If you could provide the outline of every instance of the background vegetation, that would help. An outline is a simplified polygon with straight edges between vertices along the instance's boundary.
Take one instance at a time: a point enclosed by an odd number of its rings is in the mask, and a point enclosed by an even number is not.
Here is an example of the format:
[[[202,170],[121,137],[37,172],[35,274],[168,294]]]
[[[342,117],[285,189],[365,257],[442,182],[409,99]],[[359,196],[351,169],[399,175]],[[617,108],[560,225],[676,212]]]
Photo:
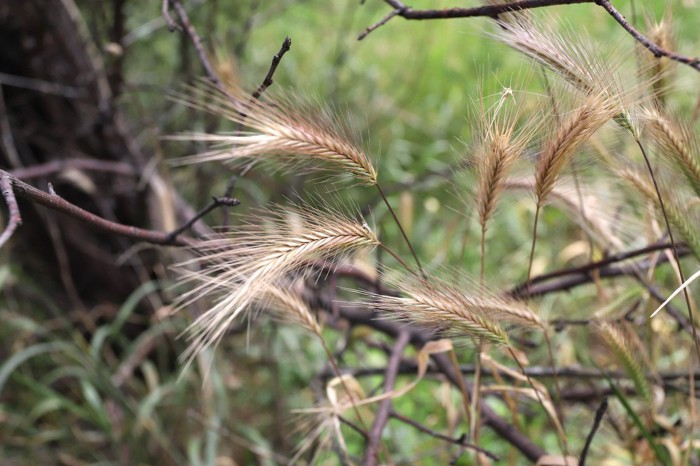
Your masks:
[[[507,325],[521,368],[508,352],[493,348],[484,352],[498,362],[484,365],[482,385],[515,387],[484,392],[486,407],[540,449],[526,455],[505,433],[482,425],[477,443],[498,461],[459,445],[474,440],[460,387],[434,358],[424,379],[408,393],[392,400],[392,413],[374,460],[365,458],[368,441],[353,409],[343,412],[340,430],[345,448],[329,426],[326,445],[313,434],[324,419],[293,411],[323,404],[334,370],[318,337],[263,313],[234,323],[216,349],[202,352],[189,370],[182,371],[187,339],[177,337],[212,303],[201,300],[175,312],[180,289],[171,266],[193,257],[186,247],[156,245],[94,230],[64,215],[20,198],[23,223],[3,248],[0,269],[0,457],[9,464],[285,464],[289,462],[429,464],[531,464],[564,464],[561,437],[536,397],[522,395],[534,382],[544,384],[564,422],[569,454],[579,458],[604,398],[610,401],[588,455],[588,464],[698,464],[697,362],[689,325],[684,328],[664,311],[652,320],[646,318],[660,303],[630,275],[603,280],[594,272],[572,275],[585,283],[530,299],[538,316],[548,321],[560,386],[557,392],[542,331]],[[191,218],[215,196],[232,195],[240,205],[212,211],[179,238],[193,238],[212,233],[209,226],[237,225],[259,209],[330,198],[335,207],[355,205],[382,241],[412,266],[411,254],[377,192],[346,181],[259,164],[240,177],[241,165],[201,164],[177,167],[178,160],[206,149],[200,142],[167,141],[164,137],[186,131],[235,131],[237,124],[177,102],[185,87],[206,74],[185,27],[171,33],[158,1],[10,2],[0,6],[0,129],[3,139],[2,168],[12,175],[112,221],[168,233]],[[489,17],[409,22],[397,16],[359,42],[357,36],[392,10],[386,1],[190,1],[182,3],[221,80],[250,91],[259,87],[286,35],[293,41],[264,97],[293,94],[332,110],[357,134],[378,172],[390,202],[429,274],[477,289],[481,262],[480,229],[473,203],[477,176],[474,160],[479,100],[512,88],[523,117],[550,124],[547,92],[568,93],[557,77],[493,38],[499,26]],[[610,225],[623,248],[595,247],[566,208],[546,207],[541,214],[532,276],[581,266],[667,239],[662,216],[600,160],[623,155],[641,164],[634,140],[610,123],[582,151],[566,178],[569,196],[576,197],[571,174],[577,171],[593,216]],[[324,327],[321,334],[341,370],[353,374],[365,396],[382,393],[391,356],[398,354],[398,388],[415,380],[420,350],[432,336],[420,330],[402,343],[401,329],[415,328],[351,312],[341,315],[328,299],[359,300],[349,289],[376,291],[378,285],[330,271],[321,276],[308,303]],[[535,206],[531,193],[506,192],[488,231],[484,277],[493,293],[505,292],[527,280]],[[601,7],[576,3],[535,10],[552,35],[580,39],[591,50],[617,59],[623,86],[637,80],[638,62],[653,59]],[[694,0],[615,2],[615,7],[649,36],[664,17],[675,39],[667,47],[695,57],[700,49],[698,6]],[[697,138],[698,71],[666,60],[671,69],[663,106]],[[602,275],[616,267],[640,267],[647,283],[664,298],[679,285],[668,256],[659,251],[599,270]],[[687,194],[682,169],[671,167],[656,149],[652,161],[673,201],[679,198],[689,232],[696,231],[696,198]],[[355,266],[374,280],[378,269],[400,270],[401,265],[380,248],[357,255]],[[454,353],[470,386],[475,380],[477,345],[458,337]],[[688,236],[677,233],[686,278],[698,267]],[[540,134],[519,160],[516,175],[531,175]],[[435,9],[456,6],[448,1],[415,1],[410,7]],[[626,337],[593,322],[594,318],[624,326]],[[377,411],[377,404],[359,409],[370,426]],[[688,312],[680,296],[674,303],[687,324]],[[171,5],[172,21],[183,24]]]

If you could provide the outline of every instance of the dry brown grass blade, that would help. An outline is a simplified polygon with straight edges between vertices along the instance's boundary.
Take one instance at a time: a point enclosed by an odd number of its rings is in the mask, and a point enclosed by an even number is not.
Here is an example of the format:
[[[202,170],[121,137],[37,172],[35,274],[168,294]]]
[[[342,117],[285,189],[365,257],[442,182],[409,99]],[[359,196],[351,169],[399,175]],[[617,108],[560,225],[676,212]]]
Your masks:
[[[173,136],[168,139],[206,142],[213,147],[210,151],[185,158],[181,162],[188,163],[215,161],[234,161],[242,159],[262,159],[288,166],[318,168],[319,162],[328,169],[353,176],[361,184],[376,185],[377,173],[368,156],[353,140],[347,128],[328,111],[319,111],[298,99],[281,97],[276,101],[269,100],[266,95],[264,100],[251,99],[243,92],[234,88],[225,93],[212,85],[203,84],[197,87],[190,87],[184,95],[178,96],[177,100],[192,107],[209,112],[218,117],[225,118],[248,130],[239,129],[231,133],[189,133]]]
[[[305,265],[314,260],[338,261],[360,249],[379,245],[379,241],[368,226],[334,212],[305,208],[280,207],[275,211],[263,212],[257,220],[226,237],[203,242],[197,250],[201,258],[180,265],[179,269],[184,277],[183,281],[195,284],[195,288],[180,299],[182,304],[205,297],[216,299],[215,304],[197,319],[188,329],[188,339],[193,342],[183,356],[188,359],[218,342],[235,319],[272,286],[278,286],[289,273],[304,273]],[[198,271],[187,271],[188,267],[201,262],[205,267]]]

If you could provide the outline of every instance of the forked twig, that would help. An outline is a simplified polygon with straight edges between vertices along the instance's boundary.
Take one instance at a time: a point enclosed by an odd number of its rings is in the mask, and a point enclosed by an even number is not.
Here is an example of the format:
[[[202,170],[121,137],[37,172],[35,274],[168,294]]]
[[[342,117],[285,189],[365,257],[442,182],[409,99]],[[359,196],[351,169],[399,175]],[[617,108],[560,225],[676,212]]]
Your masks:
[[[521,0],[505,3],[467,8],[424,9],[418,10],[412,8],[397,0],[383,0],[393,8],[393,12],[366,30],[358,39],[362,39],[370,33],[385,24],[395,16],[400,16],[407,20],[423,20],[446,19],[477,17],[487,17],[495,19],[501,14],[512,12],[558,5],[565,5],[593,3],[605,9],[607,13],[611,16],[638,42],[654,54],[657,58],[662,57],[684,64],[700,72],[700,59],[679,54],[666,49],[655,43],[630,24],[618,10],[613,6],[609,0]]]
[[[169,239],[169,233],[145,229],[129,225],[125,225],[102,218],[67,201],[54,192],[44,192],[14,177],[4,170],[0,170],[0,180],[5,180],[11,187],[10,191],[15,195],[69,216],[95,229],[109,233],[159,245],[184,246],[190,245],[192,241],[188,238],[181,238]]]
[[[3,173],[0,177],[0,189],[7,205],[8,209],[8,220],[5,229],[0,236],[0,249],[8,241],[16,229],[21,223],[22,221],[19,209],[12,185],[12,180],[9,174]]]

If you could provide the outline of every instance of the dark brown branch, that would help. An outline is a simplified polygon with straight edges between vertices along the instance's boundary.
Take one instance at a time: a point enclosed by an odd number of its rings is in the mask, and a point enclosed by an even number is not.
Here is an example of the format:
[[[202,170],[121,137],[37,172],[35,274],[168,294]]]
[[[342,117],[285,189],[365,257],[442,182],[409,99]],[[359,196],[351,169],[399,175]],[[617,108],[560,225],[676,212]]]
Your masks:
[[[487,17],[495,19],[501,14],[516,11],[560,5],[595,3],[603,8],[638,42],[653,53],[657,57],[666,57],[674,61],[687,65],[700,72],[700,59],[686,56],[664,49],[645,36],[630,24],[613,6],[609,0],[522,0],[504,3],[467,8],[454,7],[454,8],[415,10],[398,0],[383,0],[394,9],[392,13],[374,25],[367,28],[364,34],[360,35],[360,39],[364,38],[369,33],[386,23],[395,16],[400,16],[407,20],[423,20],[446,19],[477,17]]]
[[[615,265],[606,265],[585,269],[589,266],[583,266],[584,270],[580,271],[571,268],[569,272],[555,272],[561,276],[549,278],[547,280],[532,286],[530,292],[531,296],[541,296],[554,292],[567,291],[583,284],[591,283],[592,279],[591,271],[598,270],[600,278],[611,278],[623,276],[628,276],[633,277],[636,271],[648,269],[653,264],[646,260],[629,266]],[[521,283],[508,292],[509,296],[519,299],[524,298],[527,294],[526,283]],[[667,262],[669,261],[662,257],[655,264]]]
[[[500,458],[489,451],[465,441],[464,435],[456,439],[450,437],[439,433],[419,423],[408,417],[402,415],[392,410],[390,413],[391,417],[404,423],[434,438],[458,445],[462,447],[474,450],[483,454],[497,462]]]
[[[169,239],[169,233],[143,229],[138,227],[121,224],[107,220],[81,208],[67,201],[56,194],[42,191],[14,177],[4,170],[0,170],[0,177],[9,179],[15,195],[58,212],[62,213],[95,229],[109,233],[155,244],[162,245],[183,246],[192,245],[192,240],[184,238]]]
[[[378,456],[378,450],[381,444],[381,436],[388,420],[392,405],[390,397],[381,401],[377,409],[374,422],[369,432],[368,441],[363,464],[367,466],[373,466],[377,464]],[[403,352],[409,341],[410,334],[404,331],[399,334],[394,345],[388,362],[385,370],[384,391],[387,393],[394,389],[396,379]]]
[[[9,174],[2,174],[0,177],[0,189],[7,205],[8,209],[8,218],[6,227],[0,236],[0,249],[8,241],[16,229],[22,222],[20,213],[14,193],[12,185],[12,180]]]
[[[566,5],[586,3],[594,3],[596,0],[522,0],[492,5],[486,5],[468,8],[462,8],[458,7],[432,10],[415,10],[408,6],[397,0],[385,0],[386,3],[390,5],[396,10],[398,15],[408,20],[421,20],[444,19],[475,17],[485,17],[496,18],[498,15],[510,12],[560,5]]]
[[[234,207],[240,204],[240,200],[226,196],[222,197],[212,197],[212,201],[184,224],[168,234],[167,239],[170,242],[174,241],[178,236],[191,227],[200,219],[212,211],[219,207]]]
[[[137,173],[129,163],[92,159],[62,159],[49,162],[16,169],[9,172],[14,177],[24,180],[49,176],[67,169],[72,169],[110,173],[127,176],[133,176]]]
[[[269,86],[273,84],[273,76],[283,56],[290,50],[291,46],[291,38],[286,36],[281,47],[276,55],[274,55],[272,60],[271,65],[265,78],[261,84],[252,96],[254,99],[258,99],[265,91]]]
[[[350,306],[339,306],[340,316],[353,325],[364,325],[395,338],[403,331],[409,331],[411,344],[417,347],[423,347],[431,338],[433,333],[402,323],[391,322],[385,319],[378,319],[376,313],[369,312]],[[484,423],[494,430],[497,435],[506,440],[532,461],[536,461],[547,453],[517,428],[494,412],[487,404],[481,403],[481,415]],[[437,368],[456,388],[460,383],[458,379],[462,375],[455,372],[448,357],[442,353],[430,356]],[[330,310],[330,303],[318,302],[322,309]],[[469,390],[470,385],[465,380],[465,384]]]
[[[700,59],[686,56],[667,50],[659,46],[642,34],[633,26],[613,7],[609,0],[596,0],[596,3],[605,9],[622,27],[640,43],[658,58],[662,57],[666,57],[672,60],[689,66],[700,72]]]
[[[207,76],[211,82],[217,86],[220,86],[221,82],[214,70],[208,57],[207,53],[204,49],[201,38],[200,38],[191,22],[187,13],[180,0],[165,0],[172,6],[176,13],[183,28],[194,46],[198,56],[199,60],[204,68]],[[167,13],[167,8],[164,9]],[[166,20],[167,22],[168,16],[167,15]]]
[[[608,404],[607,399],[604,399],[601,403],[599,407],[596,412],[593,425],[589,434],[587,438],[579,459],[579,466],[585,466],[585,463],[589,449],[591,443],[598,429],[607,410]]]
[[[599,270],[611,265],[654,252],[660,251],[672,248],[672,244],[659,242],[641,248],[612,255],[598,261],[592,262],[578,267],[568,268],[540,275],[535,277],[530,280],[531,285],[535,291],[533,294],[543,294],[534,285],[541,283],[552,281],[557,278],[566,277],[587,275],[594,270]],[[515,298],[524,297],[527,291],[527,283],[522,283],[512,288],[509,294]],[[682,256],[688,255],[690,251],[685,245],[679,245],[679,254]]]

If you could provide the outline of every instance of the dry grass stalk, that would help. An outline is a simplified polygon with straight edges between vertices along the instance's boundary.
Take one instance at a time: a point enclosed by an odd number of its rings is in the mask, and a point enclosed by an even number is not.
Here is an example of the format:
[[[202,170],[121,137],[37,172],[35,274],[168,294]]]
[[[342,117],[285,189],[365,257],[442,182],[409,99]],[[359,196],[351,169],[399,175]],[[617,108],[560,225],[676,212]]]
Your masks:
[[[503,108],[505,101],[509,96],[513,98],[511,89],[506,88],[501,92],[501,96],[493,111],[485,108],[483,99],[475,123],[479,125],[476,146],[477,187],[476,198],[476,204],[479,217],[479,221],[483,231],[487,229],[488,221],[494,216],[500,195],[508,178],[509,173],[514,164],[518,160],[530,139],[534,125],[524,128],[520,131],[515,130],[519,115],[518,111],[509,111]]]
[[[264,159],[279,163],[307,166],[312,162],[321,162],[329,168],[351,175],[363,184],[373,185],[377,184],[377,173],[365,152],[353,143],[346,128],[328,113],[315,111],[308,105],[298,100],[281,98],[277,101],[251,99],[238,89],[233,89],[227,94],[210,85],[189,88],[187,95],[182,96],[178,99],[188,105],[227,119],[249,130],[237,130],[230,134],[222,133],[213,134],[193,132],[170,137],[176,140],[202,141],[214,145],[212,150],[186,158],[184,162],[235,161],[245,158]]]
[[[646,108],[641,111],[641,116],[644,122],[644,130],[660,150],[663,155],[677,165],[682,171],[696,195],[700,197],[700,163],[698,156],[700,149],[700,145],[691,127],[664,114],[661,110],[654,108]]]
[[[276,212],[266,212],[254,224],[250,223],[228,237],[204,241],[197,250],[205,267],[202,271],[193,272],[184,270],[193,260],[180,266],[185,282],[193,282],[198,285],[182,298],[184,302],[208,296],[219,296],[217,302],[188,328],[189,338],[192,342],[184,356],[190,358],[200,351],[218,342],[235,319],[264,293],[269,292],[271,286],[278,285],[289,273],[301,273],[308,262],[314,260],[337,261],[361,248],[379,246],[378,239],[369,227],[334,212],[286,207]],[[294,220],[292,226],[289,220],[290,215]]]
[[[452,284],[436,279],[422,279],[414,276],[394,283],[404,296],[400,297],[372,295],[374,306],[390,316],[434,328],[449,337],[462,338],[467,337],[477,341],[486,341],[499,345],[509,345],[508,337],[500,322],[520,324],[526,326],[543,328],[545,324],[543,320],[522,303],[510,301],[480,293],[467,293],[462,286]]]
[[[683,203],[677,201],[669,192],[662,190],[660,194],[664,200],[665,208],[669,223],[675,228],[691,249],[696,257],[700,259],[700,242],[695,225],[689,220],[692,218],[686,208],[682,207]],[[627,181],[649,201],[660,209],[659,197],[656,192],[653,185],[643,176],[636,170],[630,169],[620,170],[620,176]]]
[[[535,193],[537,206],[543,206],[550,196],[557,181],[566,167],[570,164],[579,148],[597,131],[617,114],[619,109],[606,93],[597,93],[587,97],[582,106],[569,113],[557,126],[553,136],[548,140],[538,161],[535,174]]]
[[[653,401],[652,396],[652,392],[650,384],[646,377],[644,369],[644,359],[637,356],[639,349],[638,345],[634,345],[630,340],[632,333],[625,329],[623,326],[605,321],[601,321],[596,326],[597,330],[606,346],[613,354],[615,358],[632,381],[639,394],[649,403]]]

